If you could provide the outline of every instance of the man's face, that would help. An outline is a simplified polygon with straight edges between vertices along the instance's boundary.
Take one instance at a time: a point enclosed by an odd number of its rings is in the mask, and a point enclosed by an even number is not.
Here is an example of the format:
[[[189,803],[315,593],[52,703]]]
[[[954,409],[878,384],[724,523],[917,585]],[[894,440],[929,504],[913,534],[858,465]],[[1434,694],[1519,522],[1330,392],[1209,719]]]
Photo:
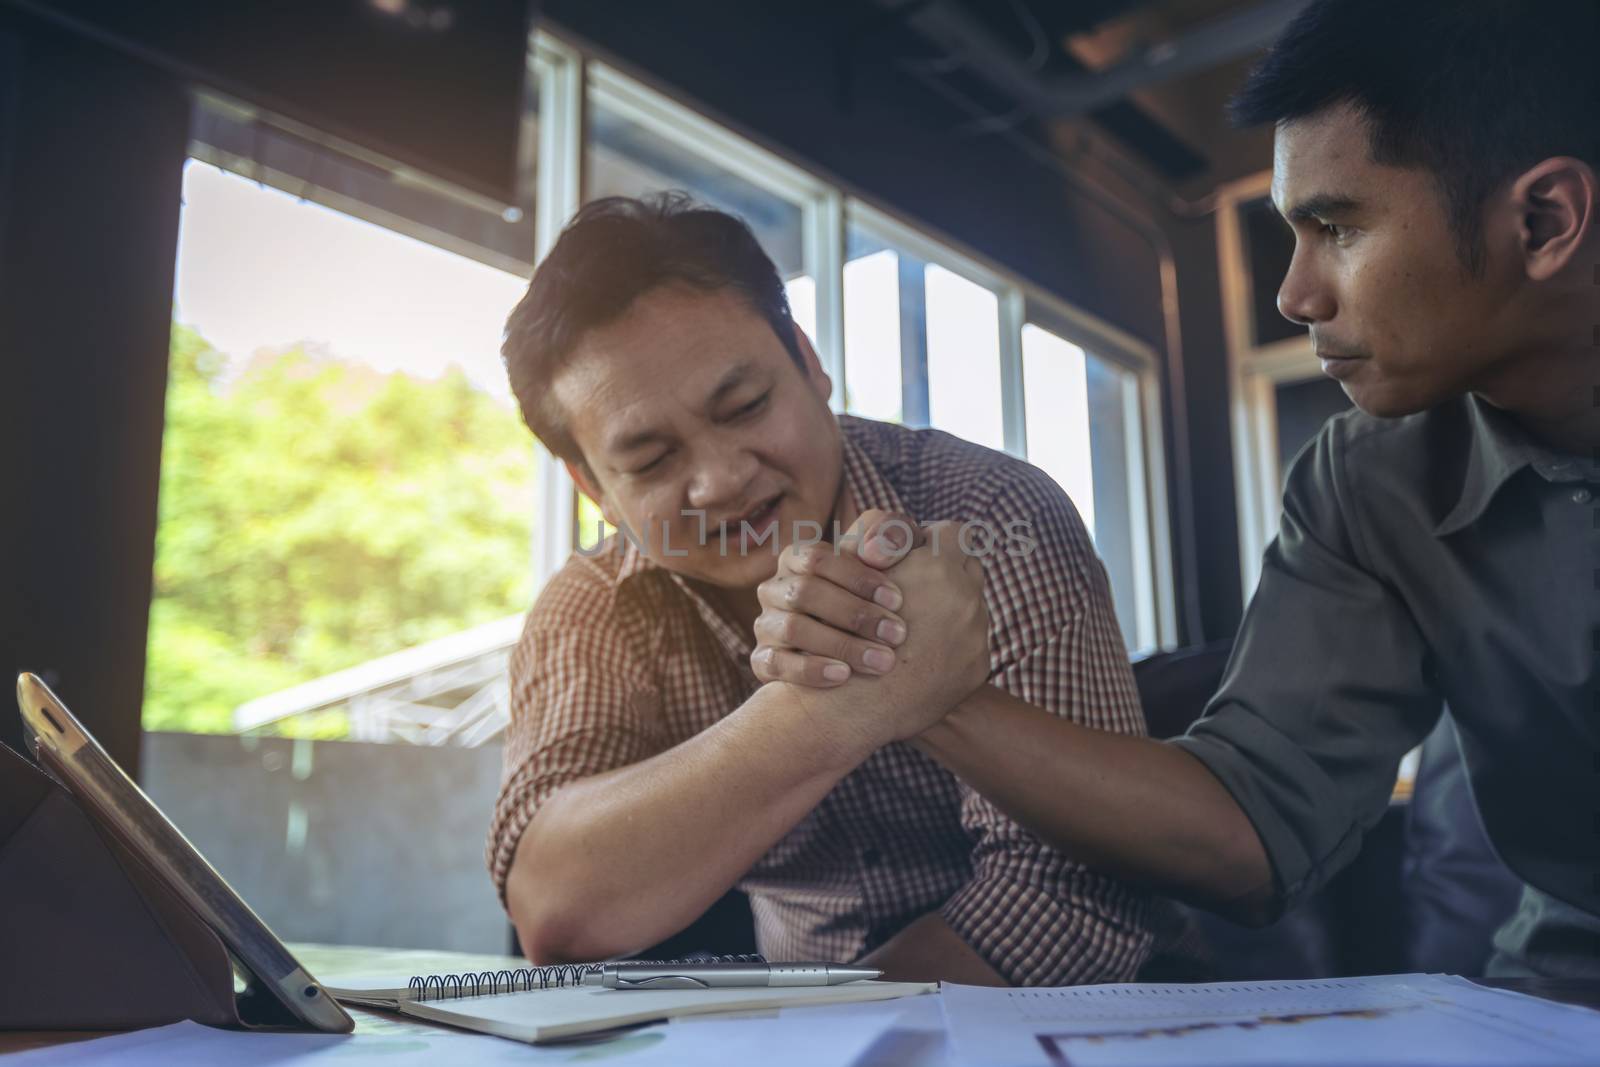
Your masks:
[[[1271,198],[1295,232],[1296,250],[1278,295],[1279,310],[1289,319],[1307,325],[1325,373],[1339,380],[1354,403],[1372,415],[1394,417],[1418,412],[1474,388],[1491,377],[1516,351],[1515,279],[1503,257],[1490,254],[1481,277],[1472,278],[1462,262],[1435,180],[1426,170],[1381,165],[1372,161],[1365,122],[1345,104],[1278,127]]]
[[[672,571],[730,589],[753,588],[775,572],[777,550],[794,539],[795,523],[810,521],[826,529],[832,518],[842,477],[841,444],[837,423],[827,405],[831,384],[807,345],[805,369],[797,366],[767,321],[737,295],[727,291],[703,292],[681,285],[665,285],[641,295],[620,319],[587,333],[551,386],[594,478],[590,487],[608,522],[630,529],[651,559]],[[750,527],[761,543],[742,538],[743,519]]]

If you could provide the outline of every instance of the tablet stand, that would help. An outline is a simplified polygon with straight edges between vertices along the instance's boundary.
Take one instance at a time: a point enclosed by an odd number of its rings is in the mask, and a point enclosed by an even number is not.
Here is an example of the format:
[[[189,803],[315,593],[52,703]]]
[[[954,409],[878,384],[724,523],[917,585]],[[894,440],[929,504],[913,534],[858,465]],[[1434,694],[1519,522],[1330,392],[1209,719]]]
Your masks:
[[[96,824],[86,810],[55,777],[4,745],[0,745],[0,1028],[98,1030],[141,1028],[189,1019],[214,1026],[254,1029],[307,1029],[270,996],[235,991],[234,968],[222,941],[188,905],[164,886],[143,862]]]

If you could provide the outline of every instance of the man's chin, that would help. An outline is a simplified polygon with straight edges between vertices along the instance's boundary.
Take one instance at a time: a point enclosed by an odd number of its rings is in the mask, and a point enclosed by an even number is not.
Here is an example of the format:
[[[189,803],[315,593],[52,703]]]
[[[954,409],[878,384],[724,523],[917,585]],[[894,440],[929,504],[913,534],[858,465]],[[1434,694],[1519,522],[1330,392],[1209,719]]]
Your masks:
[[[1420,413],[1438,405],[1449,397],[1442,394],[1427,393],[1396,387],[1393,383],[1361,381],[1345,381],[1340,383],[1351,402],[1365,414],[1382,419],[1396,419]]]
[[[770,544],[751,549],[747,554],[742,555],[731,545],[727,556],[712,554],[707,558],[671,559],[659,561],[669,569],[711,585],[726,589],[753,589],[774,575],[777,568],[777,554]]]

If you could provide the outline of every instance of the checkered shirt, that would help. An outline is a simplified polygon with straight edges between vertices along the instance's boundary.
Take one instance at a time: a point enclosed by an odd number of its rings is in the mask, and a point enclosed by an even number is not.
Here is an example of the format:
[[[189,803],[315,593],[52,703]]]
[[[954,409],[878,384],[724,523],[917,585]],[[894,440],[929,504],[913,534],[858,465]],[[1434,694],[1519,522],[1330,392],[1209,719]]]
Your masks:
[[[1005,978],[1020,986],[1129,981],[1151,950],[1152,908],[1146,895],[1088,869],[1041,842],[945,769],[907,744],[893,743],[876,752],[846,777],[738,883],[751,899],[759,948],[771,958],[852,960],[880,946],[917,917],[934,910]],[[518,840],[543,801],[566,783],[651,757],[711,726],[750,697],[758,685],[749,665],[754,635],[739,632],[682,580],[621,541],[595,556],[574,556],[547,585],[532,610],[511,661],[511,707],[502,784],[489,836],[486,860],[502,898]],[[1074,507],[1060,488],[1037,468],[946,434],[840,416],[845,480],[858,507],[905,512],[920,521],[983,521],[1002,534],[1026,522],[1038,546],[1024,556],[998,547],[983,559],[993,684],[1030,703],[1084,725],[1129,734],[1143,734],[1144,723],[1104,570]]]

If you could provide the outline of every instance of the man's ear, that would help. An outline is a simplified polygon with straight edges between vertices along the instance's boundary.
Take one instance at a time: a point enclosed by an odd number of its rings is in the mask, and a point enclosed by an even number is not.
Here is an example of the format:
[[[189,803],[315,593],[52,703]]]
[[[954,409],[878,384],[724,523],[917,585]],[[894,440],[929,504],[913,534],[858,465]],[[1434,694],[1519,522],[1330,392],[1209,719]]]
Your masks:
[[[1562,273],[1594,235],[1596,227],[1595,215],[1600,198],[1600,184],[1592,167],[1580,160],[1570,157],[1553,157],[1528,170],[1512,186],[1511,197],[1521,219],[1518,235],[1528,277],[1535,281],[1546,281]]]
[[[826,404],[832,397],[832,380],[823,368],[811,342],[803,329],[797,324],[792,324],[808,382]]]
[[[599,506],[605,521],[614,527],[621,525],[614,514],[608,500],[585,462],[575,463],[565,458],[562,462],[573,481],[579,489]]]

